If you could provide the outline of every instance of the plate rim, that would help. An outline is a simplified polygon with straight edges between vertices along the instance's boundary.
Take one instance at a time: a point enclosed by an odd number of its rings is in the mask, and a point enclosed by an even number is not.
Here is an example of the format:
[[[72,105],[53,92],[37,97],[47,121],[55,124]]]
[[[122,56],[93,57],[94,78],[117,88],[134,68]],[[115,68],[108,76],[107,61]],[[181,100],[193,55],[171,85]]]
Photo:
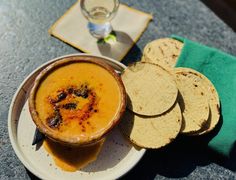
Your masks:
[[[109,61],[124,69],[126,69],[126,66],[120,62],[108,57],[100,55],[96,55],[84,53],[72,53],[74,54],[69,54],[57,57],[50,60],[42,64],[35,69],[29,74],[24,79],[19,86],[13,96],[11,102],[8,113],[8,133],[11,145],[17,157],[26,168],[33,174],[39,178],[45,179],[47,177],[42,176],[35,168],[31,167],[29,163],[25,160],[24,154],[22,154],[13,136],[12,123],[12,118],[13,108],[15,105],[16,98],[17,98],[20,92],[23,88],[27,81],[38,71],[44,67],[56,61],[67,57],[76,56],[86,56],[99,57]],[[140,160],[144,155],[146,151],[146,149],[142,149],[141,151],[140,149],[140,155],[135,162],[131,164],[129,168],[126,169],[126,171],[124,171],[118,174],[116,178],[119,178],[123,176],[133,168]]]

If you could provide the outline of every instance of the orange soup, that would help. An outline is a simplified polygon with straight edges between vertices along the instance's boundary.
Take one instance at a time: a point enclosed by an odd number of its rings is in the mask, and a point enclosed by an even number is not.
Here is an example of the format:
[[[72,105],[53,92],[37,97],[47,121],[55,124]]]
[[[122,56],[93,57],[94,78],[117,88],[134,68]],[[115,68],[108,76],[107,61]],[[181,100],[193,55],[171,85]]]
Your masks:
[[[97,64],[83,61],[84,62],[75,62],[66,64],[53,69],[46,77],[42,78],[35,94],[35,107],[37,115],[44,127],[47,127],[45,132],[48,131],[52,131],[55,136],[53,137],[59,137],[65,139],[71,139],[74,141],[87,142],[91,139],[98,136],[108,129],[114,126],[113,120],[120,115],[121,110],[124,105],[124,96],[123,91],[116,77],[109,71],[105,68]]]

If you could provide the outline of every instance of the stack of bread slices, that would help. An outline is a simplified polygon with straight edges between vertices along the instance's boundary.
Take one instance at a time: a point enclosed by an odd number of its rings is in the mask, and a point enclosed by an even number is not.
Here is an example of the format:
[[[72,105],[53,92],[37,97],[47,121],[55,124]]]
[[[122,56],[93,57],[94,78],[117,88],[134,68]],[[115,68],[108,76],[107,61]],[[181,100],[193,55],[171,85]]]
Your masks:
[[[128,96],[128,100],[127,109],[119,126],[124,135],[136,145],[145,148],[160,148],[170,143],[177,137],[179,133],[193,136],[205,134],[214,129],[220,118],[220,101],[216,90],[214,86],[208,78],[202,74],[190,68],[174,68],[183,47],[183,43],[173,39],[166,38],[153,41],[147,44],[144,49],[142,60],[127,67],[121,76]]]

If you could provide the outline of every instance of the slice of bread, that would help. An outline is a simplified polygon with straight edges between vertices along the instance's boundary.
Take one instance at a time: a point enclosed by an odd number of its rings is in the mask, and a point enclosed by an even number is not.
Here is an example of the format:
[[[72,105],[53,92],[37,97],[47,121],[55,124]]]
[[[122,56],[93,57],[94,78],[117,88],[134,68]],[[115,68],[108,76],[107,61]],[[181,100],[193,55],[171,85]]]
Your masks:
[[[128,103],[127,105],[130,110],[138,114],[151,116],[154,115],[159,115],[165,112],[172,107],[175,102],[177,98],[178,90],[175,83],[174,78],[171,73],[166,70],[158,65],[142,62],[138,62],[133,64],[126,69],[121,75],[126,91],[128,95]]]
[[[162,66],[167,69],[169,68],[173,68],[175,65],[183,47],[183,43],[177,40],[170,38],[161,38],[163,39],[158,39],[151,42],[146,45],[143,52],[143,56],[141,61],[145,62],[149,62],[161,65]]]
[[[168,144],[174,140],[177,136],[179,134],[182,122],[182,117],[180,108],[177,102],[175,105],[165,113],[159,116],[144,116],[138,115],[128,110],[125,113],[121,122],[119,126],[123,134],[132,142],[140,147],[147,148],[156,148],[154,149],[160,148]]]
[[[218,94],[214,86],[208,78],[202,74],[192,69],[188,68],[177,68],[176,72],[177,71],[182,72],[190,72],[191,74],[195,74],[195,79],[194,81],[201,83],[208,100],[210,111],[209,117],[207,121],[199,131],[192,133],[188,134],[191,135],[200,135],[205,134],[213,130],[218,123],[220,118],[220,103]]]
[[[176,82],[179,90],[178,101],[179,105],[183,114],[183,124],[181,129],[181,133],[193,133],[199,131],[204,125],[207,121],[209,116],[209,108],[207,91],[202,83],[198,81],[199,77],[199,75],[191,70],[192,69],[185,69],[187,70],[176,68],[174,69],[176,80]]]

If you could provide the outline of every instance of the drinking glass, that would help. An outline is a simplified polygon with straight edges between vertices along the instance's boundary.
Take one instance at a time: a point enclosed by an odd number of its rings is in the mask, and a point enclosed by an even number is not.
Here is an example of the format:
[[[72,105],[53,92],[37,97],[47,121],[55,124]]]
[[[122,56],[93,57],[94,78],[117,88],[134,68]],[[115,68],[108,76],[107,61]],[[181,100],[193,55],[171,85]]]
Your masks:
[[[88,27],[90,34],[96,38],[101,39],[107,37],[112,31],[112,27],[110,23],[110,22],[114,17],[115,16],[119,6],[119,0],[80,0],[80,5],[82,12],[82,14],[86,17],[89,22],[88,23]]]

